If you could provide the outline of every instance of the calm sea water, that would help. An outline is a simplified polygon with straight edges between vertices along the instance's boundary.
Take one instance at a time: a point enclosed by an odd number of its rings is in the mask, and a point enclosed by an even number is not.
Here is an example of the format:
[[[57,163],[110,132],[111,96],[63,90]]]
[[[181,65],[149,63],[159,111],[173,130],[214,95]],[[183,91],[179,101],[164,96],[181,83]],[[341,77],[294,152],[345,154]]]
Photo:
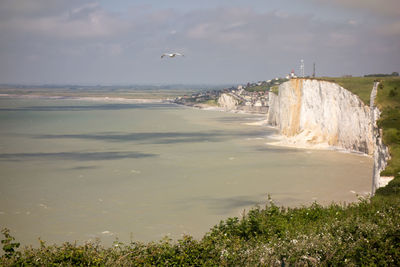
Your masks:
[[[117,238],[125,242],[131,239],[143,241],[157,240],[167,235],[178,239],[184,232],[198,238],[221,220],[231,216],[240,216],[242,212],[256,205],[265,205],[268,193],[278,205],[293,206],[317,202],[325,204],[335,201],[343,202],[355,201],[358,196],[370,191],[372,167],[372,160],[368,157],[331,151],[306,150],[268,146],[269,136],[276,133],[273,129],[263,126],[252,126],[245,124],[263,119],[258,116],[199,110],[162,103],[110,102],[106,100],[93,101],[66,99],[22,98],[0,97],[0,226],[10,228],[16,239],[24,244],[38,245],[38,237],[50,243],[76,240],[80,241],[100,239],[107,245]]]

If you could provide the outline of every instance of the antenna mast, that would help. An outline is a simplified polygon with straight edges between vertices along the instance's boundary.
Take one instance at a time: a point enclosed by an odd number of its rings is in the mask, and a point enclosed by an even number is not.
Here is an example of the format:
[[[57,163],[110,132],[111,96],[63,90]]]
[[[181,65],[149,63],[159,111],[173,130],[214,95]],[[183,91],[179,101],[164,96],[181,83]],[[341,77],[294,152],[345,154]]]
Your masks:
[[[304,77],[304,61],[305,60],[301,59],[300,70],[300,75],[303,79]]]
[[[314,79],[316,75],[315,68],[316,65],[314,61],[313,66],[313,77]]]

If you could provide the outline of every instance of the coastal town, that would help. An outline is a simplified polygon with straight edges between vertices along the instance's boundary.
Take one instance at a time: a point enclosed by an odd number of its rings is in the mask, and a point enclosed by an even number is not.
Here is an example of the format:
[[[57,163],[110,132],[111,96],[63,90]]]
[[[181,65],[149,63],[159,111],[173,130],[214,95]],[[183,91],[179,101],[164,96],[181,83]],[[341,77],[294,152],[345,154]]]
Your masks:
[[[277,92],[279,85],[291,78],[296,78],[293,72],[284,78],[277,78],[269,80],[254,82],[243,85],[239,85],[235,87],[226,88],[219,90],[209,90],[182,96],[175,98],[173,102],[177,104],[202,108],[209,106],[216,106],[230,110],[235,110],[253,113],[258,113],[265,114],[268,110],[268,101],[270,92]]]

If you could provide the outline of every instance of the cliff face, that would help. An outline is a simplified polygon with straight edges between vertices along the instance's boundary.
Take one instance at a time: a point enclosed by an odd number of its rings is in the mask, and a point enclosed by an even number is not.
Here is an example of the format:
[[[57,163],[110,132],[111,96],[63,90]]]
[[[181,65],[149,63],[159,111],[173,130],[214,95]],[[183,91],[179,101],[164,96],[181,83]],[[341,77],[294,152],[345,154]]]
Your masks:
[[[230,95],[225,93],[223,95],[222,93],[218,100],[218,105],[226,110],[232,110],[236,109],[236,108],[239,103],[239,101]]]
[[[372,133],[372,125],[370,113],[370,108],[364,105],[362,101],[355,95],[345,89],[334,83],[322,81],[303,79],[294,79],[282,84],[279,88],[279,95],[270,95],[269,103],[268,122],[272,125],[277,126],[281,133],[287,137],[286,142],[290,144],[302,146],[319,145],[333,146],[369,154],[373,154],[374,143]]]
[[[268,109],[267,107],[258,102],[248,105],[242,103],[246,101],[238,96],[228,93],[222,93],[218,100],[218,105],[223,108],[227,111],[240,111],[248,113],[266,114]]]
[[[379,109],[374,105],[377,89],[379,83],[375,83],[371,94],[370,107],[366,106],[357,96],[337,84],[324,81],[301,79],[295,79],[280,85],[278,95],[270,94],[269,103],[269,111],[267,115],[267,120],[269,124],[276,126],[285,137],[284,143],[289,145],[304,146],[320,145],[333,146],[353,151],[365,153],[373,156],[374,161],[372,185],[372,195],[376,189],[385,185],[394,177],[381,177],[380,173],[385,168],[390,157],[388,149],[382,142],[382,130],[378,128],[377,123],[380,113]]]
[[[387,146],[383,143],[382,136],[383,138],[382,130],[378,128],[377,123],[380,116],[380,112],[378,108],[374,104],[377,93],[377,89],[380,82],[375,82],[373,89],[371,93],[370,102],[371,117],[373,134],[374,146],[374,152],[373,156],[374,160],[373,174],[372,185],[372,195],[374,195],[376,190],[380,187],[386,186],[388,182],[395,177],[381,177],[380,174],[385,168],[390,157],[389,151]]]

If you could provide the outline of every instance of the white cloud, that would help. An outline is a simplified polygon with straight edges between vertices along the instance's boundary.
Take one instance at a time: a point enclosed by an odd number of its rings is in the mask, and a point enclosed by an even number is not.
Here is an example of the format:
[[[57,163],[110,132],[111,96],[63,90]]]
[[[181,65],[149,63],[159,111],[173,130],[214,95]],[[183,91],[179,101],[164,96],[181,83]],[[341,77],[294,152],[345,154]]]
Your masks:
[[[356,20],[352,19],[351,19],[347,21],[348,24],[354,26],[358,25],[359,24]]]
[[[377,31],[384,35],[389,36],[395,36],[400,37],[400,20],[396,21],[395,21],[389,24],[385,25],[385,27],[379,27],[379,29],[377,29]]]
[[[106,12],[96,3],[91,3],[89,4],[85,4],[69,10],[54,14],[50,14],[41,16],[16,16],[2,23],[0,27],[1,30],[34,35],[43,35],[52,38],[65,38],[69,39],[78,38],[83,38],[104,37],[112,35],[116,35],[121,32],[128,29],[130,25],[122,19],[111,15]]]
[[[356,37],[348,33],[333,32],[329,34],[327,41],[327,46],[336,47],[336,48],[343,47],[354,47],[357,43]]]
[[[396,17],[400,16],[400,0],[310,0],[318,4],[324,4],[333,5],[341,7],[348,9],[349,8],[354,9],[352,10],[366,11],[373,14],[383,16],[392,16]]]
[[[44,7],[48,0],[37,0],[42,4],[43,10],[28,5],[18,9],[17,5],[7,7],[11,16],[0,16],[0,58],[5,59],[0,61],[0,81],[12,76],[16,79],[24,76],[34,80],[49,76],[62,80],[64,74],[53,67],[59,64],[64,66],[65,77],[75,77],[78,82],[88,76],[111,82],[116,77],[134,81],[135,77],[149,81],[161,82],[170,77],[183,77],[189,81],[201,82],[205,78],[209,81],[220,81],[261,79],[269,74],[274,76],[292,69],[303,56],[306,61],[315,60],[321,69],[325,61],[327,71],[340,68],[340,72],[359,71],[370,64],[358,65],[359,60],[367,60],[371,62],[400,59],[399,35],[400,25],[395,19],[375,17],[370,21],[356,16],[333,21],[316,16],[311,12],[307,14],[279,9],[264,11],[247,8],[208,8],[179,11],[171,9],[155,9],[148,6],[139,6],[116,13],[111,12],[95,1],[63,1],[63,7]],[[163,61],[160,65],[159,54],[170,50],[183,51],[187,56],[183,61]],[[348,9],[345,3],[338,0],[334,3]],[[24,69],[36,68],[34,72],[27,71],[22,75]],[[342,71],[342,66],[350,66]]]
[[[400,36],[400,29],[398,25],[400,24],[400,0],[328,0],[307,0],[315,3],[315,5],[323,5],[331,7],[336,7],[346,11],[352,11],[362,16],[367,23],[379,34],[387,36]],[[351,19],[348,21],[349,25],[355,26],[360,24],[355,20]]]
[[[187,33],[188,37],[196,39],[201,39],[206,38],[211,36],[211,34],[212,26],[208,23],[201,23],[197,25],[196,25],[190,29],[189,29]]]

